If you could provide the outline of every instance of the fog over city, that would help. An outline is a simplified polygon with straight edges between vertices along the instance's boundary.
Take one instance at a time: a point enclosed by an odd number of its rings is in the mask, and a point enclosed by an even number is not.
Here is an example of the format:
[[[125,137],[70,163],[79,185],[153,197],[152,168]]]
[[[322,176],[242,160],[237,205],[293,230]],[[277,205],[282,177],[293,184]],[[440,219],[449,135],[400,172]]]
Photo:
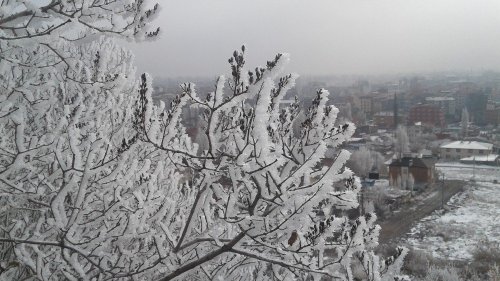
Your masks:
[[[495,0],[446,0],[438,1],[432,0],[330,1],[267,0],[241,1],[224,0],[208,1],[193,0],[181,1],[162,1],[162,15],[156,22],[162,33],[159,39],[151,43],[133,46],[140,71],[147,71],[157,76],[167,77],[186,76],[213,76],[226,71],[226,56],[243,43],[248,47],[248,62],[252,65],[265,61],[278,52],[288,52],[293,56],[289,70],[306,75],[355,74],[387,74],[424,72],[500,70],[500,2]]]

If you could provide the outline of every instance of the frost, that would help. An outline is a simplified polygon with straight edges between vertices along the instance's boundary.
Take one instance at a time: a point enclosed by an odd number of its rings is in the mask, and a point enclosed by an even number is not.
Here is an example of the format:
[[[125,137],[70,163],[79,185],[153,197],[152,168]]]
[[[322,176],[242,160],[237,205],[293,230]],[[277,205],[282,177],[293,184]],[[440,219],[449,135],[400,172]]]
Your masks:
[[[154,104],[152,97],[152,78],[145,73],[136,81],[131,54],[101,34],[120,34],[129,38],[148,39],[158,34],[147,28],[158,7],[146,8],[145,1],[77,1],[58,1],[56,10],[46,7],[54,2],[6,1],[0,13],[19,12],[30,15],[37,13],[32,22],[20,14],[18,21],[27,25],[14,33],[2,28],[0,45],[10,59],[0,61],[0,83],[11,95],[0,98],[0,131],[1,135],[0,178],[2,242],[13,248],[5,259],[19,261],[26,270],[17,270],[20,275],[30,272],[37,276],[21,276],[43,280],[174,279],[180,280],[221,279],[231,280],[243,276],[249,279],[316,280],[332,278],[351,281],[353,259],[360,258],[374,277],[386,278],[382,271],[396,277],[405,251],[390,260],[389,268],[382,268],[381,258],[373,254],[379,230],[372,215],[350,220],[345,212],[357,207],[360,182],[344,165],[350,154],[339,148],[331,166],[321,164],[328,147],[337,147],[350,138],[356,129],[352,123],[337,124],[337,109],[329,104],[327,90],[319,89],[309,109],[300,109],[298,102],[287,104],[280,102],[294,85],[297,75],[281,75],[289,61],[289,54],[279,54],[264,66],[249,71],[245,65],[245,46],[229,59],[231,74],[218,77],[212,94],[200,99],[192,83],[181,84],[181,94],[169,104]],[[186,133],[182,112],[192,106],[203,112],[206,145],[202,151]],[[76,15],[70,22],[60,11]],[[94,29],[84,24],[87,19],[100,28]],[[293,124],[301,123],[300,132],[294,132]]]

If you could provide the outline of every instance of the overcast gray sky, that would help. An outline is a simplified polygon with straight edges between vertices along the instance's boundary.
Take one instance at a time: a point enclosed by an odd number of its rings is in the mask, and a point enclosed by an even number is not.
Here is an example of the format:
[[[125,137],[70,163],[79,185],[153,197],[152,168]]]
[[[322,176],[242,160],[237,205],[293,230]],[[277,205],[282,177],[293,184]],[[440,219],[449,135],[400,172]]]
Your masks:
[[[380,74],[458,70],[500,70],[500,0],[494,0],[245,0],[161,0],[162,11],[156,22],[162,30],[161,38],[153,42],[133,46],[139,71],[147,71],[156,76],[170,77],[183,76],[212,76],[227,72],[227,60],[234,49],[246,43],[248,51],[247,62],[249,66],[263,65],[278,52],[289,52],[293,61],[287,70],[305,75],[316,74]]]

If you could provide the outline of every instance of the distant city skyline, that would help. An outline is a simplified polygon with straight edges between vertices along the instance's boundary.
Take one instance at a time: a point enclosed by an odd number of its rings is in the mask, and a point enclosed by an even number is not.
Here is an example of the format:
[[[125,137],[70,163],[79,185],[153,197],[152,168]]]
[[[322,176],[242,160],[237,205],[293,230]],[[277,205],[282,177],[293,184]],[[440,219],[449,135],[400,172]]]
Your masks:
[[[130,45],[136,56],[136,62],[139,71],[146,71],[157,77],[203,76],[208,77],[228,72],[227,61],[233,50],[245,44],[248,50],[247,66],[251,68],[263,64],[279,52],[291,53],[291,63],[287,71],[307,75],[331,75],[354,74],[370,75],[431,72],[500,70],[500,1],[494,0],[411,0],[407,1],[395,0],[321,0],[311,1],[289,0],[264,0],[246,1],[224,0],[205,1],[197,0],[176,1],[166,0],[159,3],[162,8],[157,24],[162,30],[161,37],[157,41]]]

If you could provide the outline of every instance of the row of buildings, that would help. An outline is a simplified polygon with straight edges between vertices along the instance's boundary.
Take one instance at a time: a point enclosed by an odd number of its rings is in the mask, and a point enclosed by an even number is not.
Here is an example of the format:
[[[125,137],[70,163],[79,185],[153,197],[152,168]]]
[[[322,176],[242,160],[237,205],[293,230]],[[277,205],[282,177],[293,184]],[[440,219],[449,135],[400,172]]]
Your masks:
[[[360,88],[356,82],[352,87],[332,88],[331,91],[341,96],[335,97],[334,103],[342,109],[348,104],[350,119],[359,124],[371,123],[382,128],[391,128],[401,124],[409,125],[418,122],[440,128],[453,123],[460,122],[464,107],[469,112],[470,121],[480,126],[492,125],[496,126],[500,124],[500,76],[484,81],[480,80],[473,82],[452,78],[441,80],[426,79],[396,83],[367,87],[368,81]]]
[[[423,124],[438,128],[444,128],[451,121],[457,121],[459,120],[449,118],[452,112],[456,111],[456,107],[453,98],[445,97],[430,97],[425,100],[429,102],[414,105],[409,108],[407,113],[403,114],[392,111],[380,111],[373,114],[373,124],[381,128],[393,128],[399,124],[414,124],[419,122]],[[484,111],[482,111],[483,123],[495,126],[500,125],[500,103],[489,100],[487,103]],[[475,121],[472,117],[470,121]]]
[[[414,124],[419,123],[438,128],[442,128],[446,125],[444,112],[441,108],[431,104],[419,104],[410,108],[406,119],[401,115],[396,114],[390,111],[384,111],[376,113],[373,117],[373,124],[379,128],[387,129],[394,128],[399,124]]]
[[[399,158],[394,159],[390,161],[388,174],[391,185],[396,186],[409,187],[409,182],[418,187],[434,183],[436,181],[435,164],[438,159],[429,155],[425,156],[412,154],[411,153]],[[490,143],[475,141],[453,141],[440,146],[440,160],[447,161],[460,162],[466,164],[476,164],[500,166],[500,160],[499,149]]]

